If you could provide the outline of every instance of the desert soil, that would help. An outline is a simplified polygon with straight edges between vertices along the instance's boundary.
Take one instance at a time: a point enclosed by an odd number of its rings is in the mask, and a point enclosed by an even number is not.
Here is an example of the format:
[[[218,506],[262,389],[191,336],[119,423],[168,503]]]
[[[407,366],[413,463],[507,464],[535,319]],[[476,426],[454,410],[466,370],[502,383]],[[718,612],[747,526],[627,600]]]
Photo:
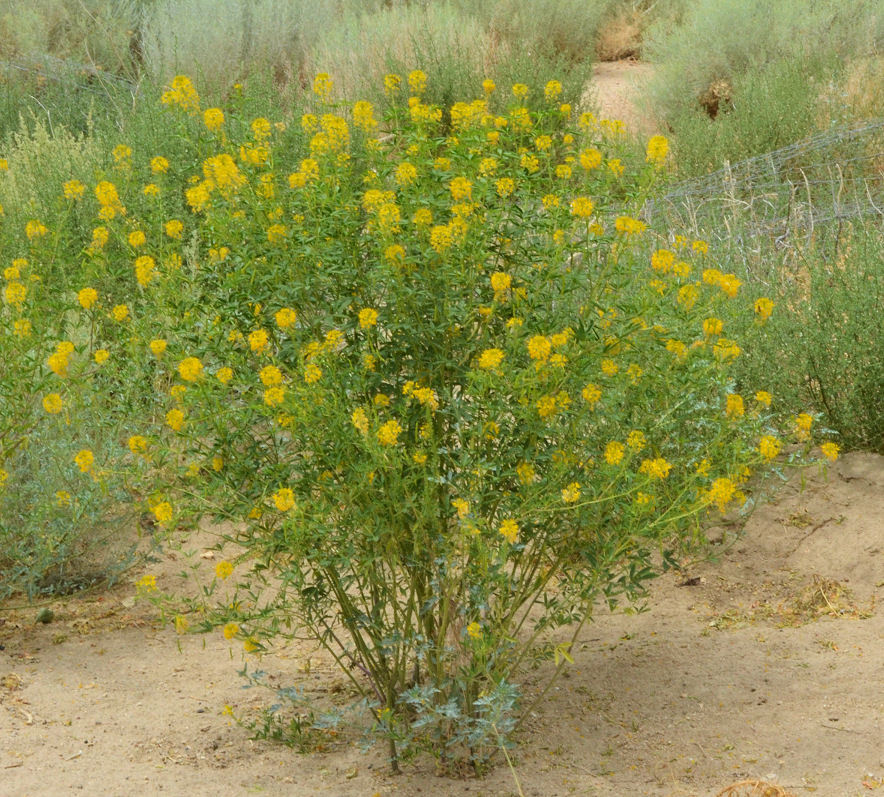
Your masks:
[[[853,452],[827,468],[796,475],[752,515],[741,534],[737,524],[712,530],[714,558],[653,582],[645,613],[611,613],[601,607],[576,652],[574,665],[529,720],[513,762],[525,796],[589,795],[679,797],[714,795],[733,782],[759,778],[796,794],[854,797],[884,786],[884,621],[878,604],[884,585],[884,457]],[[241,646],[216,634],[177,636],[171,627],[159,625],[149,604],[133,603],[135,573],[126,585],[55,602],[50,624],[36,623],[37,607],[0,606],[0,796],[9,797],[96,794],[365,796],[382,795],[517,795],[518,789],[509,768],[502,763],[482,780],[439,778],[428,760],[409,765],[402,776],[390,776],[379,747],[363,754],[356,727],[324,741],[322,750],[303,755],[269,741],[255,741],[225,713],[225,705],[247,718],[274,701],[270,691],[243,688]],[[250,662],[270,674],[274,683],[332,699],[342,694],[343,681],[324,657],[305,645],[292,645]],[[183,554],[169,552],[149,568],[163,588],[176,588]],[[609,98],[603,114],[628,120],[629,108]],[[205,533],[191,540],[193,550],[204,553],[213,540]],[[630,80],[634,67],[623,67],[617,79]],[[529,694],[541,682],[527,678]]]

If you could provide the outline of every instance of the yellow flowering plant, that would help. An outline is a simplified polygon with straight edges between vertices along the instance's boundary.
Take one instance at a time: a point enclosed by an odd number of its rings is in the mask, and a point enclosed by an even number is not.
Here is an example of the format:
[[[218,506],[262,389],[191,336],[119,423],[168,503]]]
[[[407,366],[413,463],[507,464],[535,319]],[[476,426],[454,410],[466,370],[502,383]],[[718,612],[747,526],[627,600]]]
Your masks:
[[[61,426],[77,395],[100,414],[69,431],[69,506],[119,477],[117,497],[167,533],[203,517],[224,522],[222,536],[243,552],[232,569],[214,570],[211,583],[224,582],[225,600],[200,607],[201,629],[218,628],[253,652],[280,637],[309,634],[330,653],[363,701],[370,730],[387,742],[393,768],[407,755],[428,751],[445,767],[467,760],[478,768],[513,735],[533,703],[519,686],[527,666],[548,659],[557,678],[600,595],[611,603],[640,596],[647,580],[701,539],[703,516],[752,506],[746,469],[760,477],[781,452],[769,405],[749,398],[769,385],[738,386],[729,375],[742,350],[730,333],[735,315],[756,312],[742,302],[738,278],[706,268],[702,251],[671,251],[667,231],[652,230],[638,217],[641,200],[660,177],[667,149],[657,140],[646,155],[629,151],[619,124],[571,109],[556,81],[499,90],[477,86],[475,99],[437,105],[432,78],[416,71],[386,79],[386,107],[338,101],[331,75],[314,84],[314,107],[293,125],[243,116],[236,102],[207,117],[192,81],[178,76],[160,100],[179,153],[131,150],[125,168],[95,182],[76,204],[59,189],[56,208],[39,208],[43,232],[22,218],[16,244],[25,253],[56,245],[73,206],[81,216],[64,227],[66,250],[82,253],[79,263],[28,282],[22,267],[5,279],[1,346],[30,375],[27,390],[9,387],[26,422]],[[12,474],[0,488],[0,502],[15,482],[3,411],[0,466]],[[807,436],[803,418],[786,439]]]
[[[267,118],[243,125],[229,112],[227,129],[259,130],[266,156],[253,157],[256,138],[215,140],[191,179],[186,223],[199,230],[199,269],[163,272],[163,292],[186,298],[188,310],[161,321],[153,306],[149,332],[138,309],[145,340],[168,339],[178,354],[152,358],[162,423],[140,432],[194,466],[154,488],[175,510],[232,522],[229,538],[248,552],[237,568],[236,596],[204,617],[227,635],[265,646],[293,625],[324,645],[371,709],[372,729],[388,741],[392,766],[409,753],[428,751],[447,764],[464,757],[479,767],[531,706],[518,687],[520,673],[534,660],[550,658],[560,673],[597,597],[634,599],[659,567],[702,538],[702,516],[753,505],[744,473],[764,474],[772,450],[761,438],[776,435],[768,407],[738,395],[729,374],[740,343],[723,335],[732,317],[747,312],[736,277],[716,272],[703,280],[703,252],[671,252],[665,235],[636,218],[638,205],[659,175],[667,150],[665,139],[652,141],[647,158],[628,152],[618,126],[579,115],[549,100],[559,89],[510,92],[493,114],[485,95],[444,108],[431,104],[432,82],[416,74],[422,94],[401,97],[409,80],[388,78],[386,114],[366,103],[327,105],[332,77],[322,75],[316,113],[306,114],[282,148]],[[553,632],[568,626],[571,642],[552,644]],[[200,124],[182,104],[185,122]],[[155,245],[180,246],[167,235]]]

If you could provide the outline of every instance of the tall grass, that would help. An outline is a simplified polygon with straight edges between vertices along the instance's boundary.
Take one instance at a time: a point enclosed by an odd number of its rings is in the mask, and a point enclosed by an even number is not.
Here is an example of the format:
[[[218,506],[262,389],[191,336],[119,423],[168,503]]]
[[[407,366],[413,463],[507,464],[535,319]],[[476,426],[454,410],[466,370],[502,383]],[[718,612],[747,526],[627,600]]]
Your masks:
[[[822,0],[812,3],[774,0],[695,0],[679,22],[674,16],[651,27],[646,45],[646,56],[658,66],[657,75],[649,86],[648,107],[671,130],[684,174],[695,174],[721,166],[724,159],[735,160],[770,150],[805,136],[834,115],[824,107],[835,86],[842,87],[852,66],[881,53],[884,48],[884,6],[874,0]],[[861,113],[869,113],[876,105],[884,112],[884,102],[879,91],[876,99],[865,103]]]

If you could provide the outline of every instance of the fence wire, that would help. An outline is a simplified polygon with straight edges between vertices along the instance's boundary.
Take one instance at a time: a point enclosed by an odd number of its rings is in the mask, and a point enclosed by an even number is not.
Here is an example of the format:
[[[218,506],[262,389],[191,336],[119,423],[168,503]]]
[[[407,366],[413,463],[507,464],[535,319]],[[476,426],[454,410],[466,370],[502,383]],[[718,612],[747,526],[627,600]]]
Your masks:
[[[695,232],[711,242],[752,245],[755,238],[764,237],[778,245],[787,245],[812,238],[817,228],[835,222],[870,217],[884,220],[884,118],[832,128],[780,149],[733,164],[727,164],[719,171],[678,184],[662,197],[646,203],[642,212],[643,218],[656,224]]]

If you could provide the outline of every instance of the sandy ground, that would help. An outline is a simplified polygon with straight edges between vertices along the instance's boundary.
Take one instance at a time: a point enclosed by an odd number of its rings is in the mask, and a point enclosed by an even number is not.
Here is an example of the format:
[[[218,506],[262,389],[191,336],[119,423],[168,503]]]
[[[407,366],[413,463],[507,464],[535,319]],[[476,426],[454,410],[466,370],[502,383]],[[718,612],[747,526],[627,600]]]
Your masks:
[[[514,762],[524,795],[709,796],[735,781],[754,777],[785,786],[792,794],[861,795],[884,784],[884,621],[876,604],[884,584],[884,457],[852,453],[830,467],[827,476],[814,470],[784,486],[775,502],[758,509],[739,538],[725,528],[716,559],[661,578],[654,584],[646,612],[635,615],[599,611],[577,652],[574,666],[531,719]],[[243,689],[240,648],[216,635],[179,637],[154,622],[149,606],[133,603],[130,585],[55,604],[52,624],[35,624],[36,609],[0,609],[0,796],[13,797],[76,794],[267,795],[506,795],[519,793],[508,767],[501,765],[480,781],[437,778],[430,762],[418,762],[397,778],[388,775],[380,748],[362,754],[356,731],[328,741],[323,751],[302,755],[272,742],[254,741],[224,713],[225,704],[244,715],[273,701],[269,691]],[[342,680],[326,662],[306,648],[290,647],[254,662],[286,685],[332,694]],[[174,583],[181,561],[169,559],[150,568],[162,580]]]
[[[595,64],[590,93],[598,106],[601,117],[623,120],[629,131],[645,138],[660,132],[652,120],[648,119],[641,106],[639,98],[643,87],[652,76],[655,68],[646,62],[628,61],[603,62]]]

